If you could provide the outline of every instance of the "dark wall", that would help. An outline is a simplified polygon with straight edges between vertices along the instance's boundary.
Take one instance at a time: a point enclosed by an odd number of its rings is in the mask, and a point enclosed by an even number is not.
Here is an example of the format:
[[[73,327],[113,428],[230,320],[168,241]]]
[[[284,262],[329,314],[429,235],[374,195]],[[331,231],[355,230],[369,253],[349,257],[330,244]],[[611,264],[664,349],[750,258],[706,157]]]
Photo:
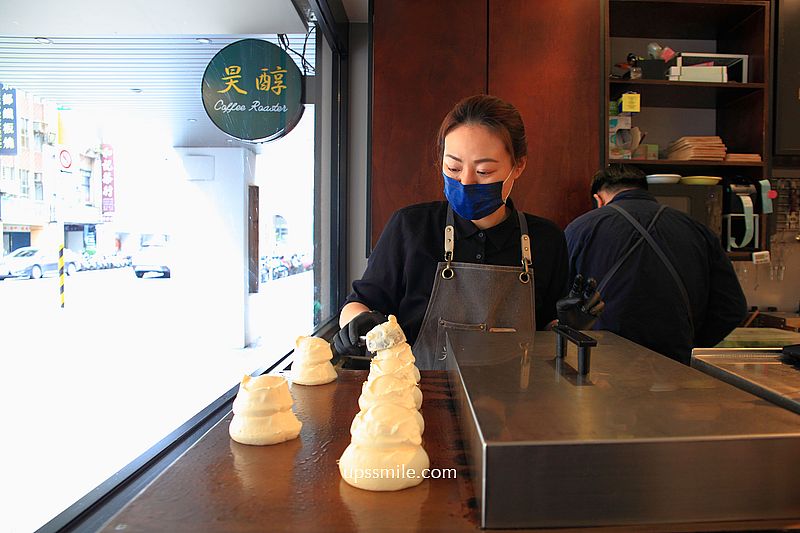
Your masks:
[[[487,92],[505,99],[517,106],[524,117],[529,145],[529,166],[515,185],[512,197],[520,209],[552,219],[562,226],[589,209],[588,180],[599,164],[601,103],[600,80],[601,6],[594,0],[436,0],[377,0],[373,2],[372,88],[369,219],[371,240],[374,245],[391,213],[404,205],[443,198],[439,165],[434,156],[434,139],[441,120],[454,103],[465,96]]]
[[[496,0],[489,3],[489,92],[513,103],[520,111],[525,121],[529,153],[526,170],[515,185],[512,197],[521,209],[555,221],[562,227],[591,208],[589,182],[600,163],[600,122],[602,107],[599,45],[601,41],[600,7],[598,2],[591,0],[539,0],[532,2],[525,0]]]
[[[419,202],[443,199],[442,185],[434,155],[435,138],[440,122],[455,102],[464,97],[486,92],[486,49],[487,43],[486,0],[379,0],[374,3],[373,30],[373,89],[370,179],[371,238],[374,245],[390,215],[400,207]]]

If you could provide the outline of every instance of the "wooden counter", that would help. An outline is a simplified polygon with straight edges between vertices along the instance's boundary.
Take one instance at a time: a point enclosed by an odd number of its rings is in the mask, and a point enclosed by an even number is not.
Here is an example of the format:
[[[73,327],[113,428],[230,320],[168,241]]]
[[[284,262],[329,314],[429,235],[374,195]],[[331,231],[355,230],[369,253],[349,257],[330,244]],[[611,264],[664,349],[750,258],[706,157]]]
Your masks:
[[[479,531],[477,511],[467,463],[445,372],[424,372],[421,386],[424,397],[422,411],[426,424],[423,444],[430,457],[431,468],[455,468],[456,479],[428,479],[418,486],[398,492],[376,493],[353,488],[341,480],[336,462],[350,441],[349,427],[358,410],[357,401],[366,371],[341,371],[338,380],[328,385],[313,387],[293,386],[294,410],[303,425],[299,439],[272,446],[246,446],[232,441],[228,434],[229,414],[128,504],[101,529],[108,532],[168,531],[172,532],[355,531]],[[666,531],[800,528],[800,523],[785,521],[739,523],[648,526],[648,531]],[[606,531],[636,531],[638,527],[603,529]]]

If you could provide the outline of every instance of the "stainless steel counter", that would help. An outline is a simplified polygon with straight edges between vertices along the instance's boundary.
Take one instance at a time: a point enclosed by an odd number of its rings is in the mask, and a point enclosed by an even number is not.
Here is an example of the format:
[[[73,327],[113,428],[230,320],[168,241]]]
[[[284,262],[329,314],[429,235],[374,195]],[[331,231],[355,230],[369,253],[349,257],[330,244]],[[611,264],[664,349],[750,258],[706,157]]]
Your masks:
[[[756,328],[736,328],[714,348],[748,348],[752,349],[771,348],[780,348],[786,345],[800,343],[800,333],[795,332],[782,329],[763,327]],[[702,351],[706,349],[694,349]]]
[[[574,349],[562,364],[555,360],[555,334],[538,331],[533,341],[510,334],[459,332],[448,336],[449,371],[466,447],[469,451],[483,527],[563,527],[592,525],[661,524],[668,523],[800,517],[800,416],[608,332],[591,332],[600,344],[593,349],[589,376],[578,376]]]
[[[800,364],[794,362],[777,351],[733,350],[716,350],[695,350],[692,357],[692,366],[708,374],[754,394],[785,408],[800,414]]]

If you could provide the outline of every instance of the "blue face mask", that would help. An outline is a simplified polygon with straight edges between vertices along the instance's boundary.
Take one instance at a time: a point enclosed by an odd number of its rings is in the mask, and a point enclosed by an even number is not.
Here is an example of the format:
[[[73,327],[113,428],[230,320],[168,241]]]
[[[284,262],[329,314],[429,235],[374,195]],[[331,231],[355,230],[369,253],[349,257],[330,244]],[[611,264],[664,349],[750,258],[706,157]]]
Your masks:
[[[479,220],[493,213],[505,203],[502,197],[502,188],[507,178],[501,182],[482,184],[471,184],[465,185],[456,179],[451,178],[442,172],[444,179],[444,191],[447,199],[455,212],[464,219],[471,220]]]

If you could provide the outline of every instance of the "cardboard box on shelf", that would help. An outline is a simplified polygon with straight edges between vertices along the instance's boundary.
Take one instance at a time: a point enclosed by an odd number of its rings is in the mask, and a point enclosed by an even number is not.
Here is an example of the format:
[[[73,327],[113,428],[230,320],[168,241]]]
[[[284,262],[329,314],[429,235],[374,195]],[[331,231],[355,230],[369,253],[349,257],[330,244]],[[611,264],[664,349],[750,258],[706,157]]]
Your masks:
[[[748,66],[749,56],[744,54],[728,54],[706,53],[682,52],[676,56],[668,63],[670,67],[693,67],[702,64],[709,64],[715,67],[726,67],[726,81],[733,81],[745,83],[749,81]],[[708,80],[682,80],[685,81],[710,81]]]
[[[625,113],[614,116],[609,116],[609,126],[608,130],[610,134],[620,129],[631,129],[631,117],[630,113]]]
[[[669,75],[669,81],[707,82],[728,82],[727,67],[723,66],[701,66],[681,67],[675,66],[670,68]]]
[[[632,151],[628,149],[624,149],[611,145],[609,147],[609,159],[632,159]]]
[[[658,160],[658,148],[659,148],[657,144],[640,144],[632,154],[632,159],[645,160]]]

